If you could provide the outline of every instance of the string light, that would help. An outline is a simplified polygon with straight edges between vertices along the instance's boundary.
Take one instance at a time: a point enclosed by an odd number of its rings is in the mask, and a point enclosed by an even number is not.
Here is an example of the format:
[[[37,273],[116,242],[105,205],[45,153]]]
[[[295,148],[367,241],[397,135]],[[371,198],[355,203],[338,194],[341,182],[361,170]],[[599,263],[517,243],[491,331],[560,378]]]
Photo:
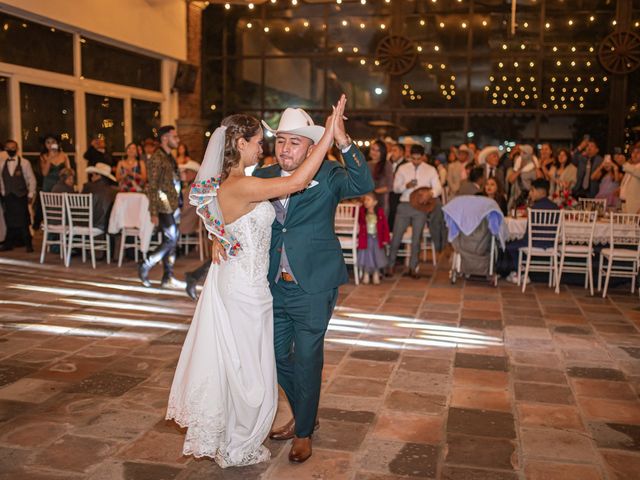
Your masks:
[[[225,3],[224,7],[226,10],[230,10],[231,6],[229,3]]]

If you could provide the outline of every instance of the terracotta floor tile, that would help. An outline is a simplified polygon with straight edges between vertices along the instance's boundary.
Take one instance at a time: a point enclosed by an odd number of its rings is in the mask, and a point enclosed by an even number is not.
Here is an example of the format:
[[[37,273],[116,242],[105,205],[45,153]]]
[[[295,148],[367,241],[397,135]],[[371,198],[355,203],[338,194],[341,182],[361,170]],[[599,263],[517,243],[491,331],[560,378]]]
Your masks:
[[[623,423],[640,424],[640,402],[625,402],[606,399],[602,399],[583,397],[578,397],[577,400],[579,406],[587,417],[591,419],[597,419],[606,421]]]
[[[506,439],[468,436],[467,435],[449,434],[447,437],[447,453],[445,461],[449,464],[464,465],[494,469],[511,470],[518,465],[518,461],[514,443]]]
[[[386,382],[378,379],[366,379],[350,377],[344,377],[338,376],[333,379],[327,390],[328,393],[334,393],[342,395],[346,395],[370,397],[379,397],[383,395],[386,386]]]
[[[516,401],[527,401],[554,404],[575,404],[571,390],[565,386],[536,383],[514,383],[515,395]]]
[[[280,455],[274,462],[272,459],[273,466],[269,474],[270,478],[286,480],[314,480],[323,479],[348,480],[351,478],[353,470],[353,457],[350,453],[319,449],[314,448],[312,457],[304,463],[295,466],[295,471],[285,455]]]
[[[554,405],[548,405],[536,403],[529,403],[519,402],[517,408],[520,425],[534,427],[548,427],[553,428],[583,431],[584,428],[579,411],[576,407],[572,406]]]
[[[454,368],[453,381],[455,385],[464,386],[472,386],[476,387],[502,390],[508,388],[508,375],[506,372],[481,370],[465,368]]]
[[[600,473],[599,469],[592,465],[586,465],[566,464],[535,461],[527,461],[524,469],[527,480],[566,480],[570,479],[583,480],[603,480],[604,478]]]
[[[522,446],[522,451],[525,458],[541,458],[553,460],[563,460],[572,462],[597,462],[597,455],[590,439],[583,434],[553,429],[538,429],[522,428],[520,432],[520,439]]]
[[[511,472],[491,470],[477,469],[452,466],[444,466],[441,476],[441,480],[517,480],[518,478],[517,474]]]
[[[86,471],[104,460],[107,456],[113,452],[114,447],[113,443],[91,438],[73,436],[71,435],[66,435],[59,439],[38,454],[33,461],[33,465],[44,468],[81,473]]]
[[[432,416],[393,412],[388,412],[380,413],[371,435],[375,437],[388,440],[418,443],[423,443],[435,445],[441,442],[444,432],[444,420],[443,416]]]
[[[625,382],[587,379],[581,378],[571,378],[571,384],[577,396],[604,398],[615,400],[633,401],[638,399],[638,395],[634,391],[630,384]]]
[[[374,378],[383,380],[387,379],[393,370],[394,364],[369,361],[351,360],[346,360],[339,366],[339,374],[349,376]]]
[[[613,450],[603,450],[601,452],[604,458],[607,471],[611,480],[636,480],[640,471],[640,456]]]
[[[511,407],[510,396],[508,391],[492,390],[484,390],[476,388],[460,387],[454,386],[451,399],[451,406],[456,407],[472,409],[502,411],[511,412]]]
[[[388,409],[396,411],[423,414],[438,414],[443,413],[446,408],[447,398],[445,395],[440,395],[416,392],[411,392],[399,390],[394,390],[389,393],[384,402],[384,406]]]

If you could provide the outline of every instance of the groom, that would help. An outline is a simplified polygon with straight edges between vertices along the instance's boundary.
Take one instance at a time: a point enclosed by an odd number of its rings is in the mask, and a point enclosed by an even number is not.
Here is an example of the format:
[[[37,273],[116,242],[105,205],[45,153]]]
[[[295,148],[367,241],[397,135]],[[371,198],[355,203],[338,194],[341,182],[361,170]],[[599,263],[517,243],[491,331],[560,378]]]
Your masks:
[[[305,462],[312,454],[311,436],[316,424],[321,385],[324,336],[338,297],[338,286],[348,282],[348,275],[339,241],[334,233],[334,218],[337,205],[342,199],[362,195],[374,189],[374,184],[365,159],[345,131],[344,121],[340,120],[335,129],[335,142],[342,154],[345,165],[326,159],[308,188],[287,197],[271,199],[276,212],[276,219],[273,224],[270,253],[269,280],[273,298],[274,320],[274,343],[279,383],[288,398],[294,418],[282,428],[271,432],[270,437],[277,440],[293,439],[289,460],[293,462]],[[273,130],[263,122],[264,126],[276,136],[275,149],[277,164],[255,171],[253,175],[263,178],[291,175],[304,161],[324,132],[324,127],[314,125],[309,115],[302,109],[287,108],[282,115],[277,129]]]
[[[270,438],[280,440],[294,438],[288,459],[293,462],[304,462],[312,455],[311,438],[316,422],[322,378],[324,336],[338,297],[338,286],[349,281],[340,244],[334,232],[335,207],[342,199],[362,195],[374,189],[374,184],[365,159],[346,133],[342,118],[335,127],[335,142],[342,154],[345,166],[337,162],[325,160],[314,179],[305,190],[284,198],[273,199],[272,203],[276,211],[276,219],[272,226],[269,278],[273,298],[274,320],[274,343],[279,383],[288,398],[294,418],[282,428],[271,433]],[[322,136],[325,128],[315,125],[305,110],[287,108],[282,115],[277,129],[273,130],[263,121],[264,126],[276,136],[275,149],[278,164],[254,171],[255,176],[266,178],[291,175],[307,157],[314,145]]]

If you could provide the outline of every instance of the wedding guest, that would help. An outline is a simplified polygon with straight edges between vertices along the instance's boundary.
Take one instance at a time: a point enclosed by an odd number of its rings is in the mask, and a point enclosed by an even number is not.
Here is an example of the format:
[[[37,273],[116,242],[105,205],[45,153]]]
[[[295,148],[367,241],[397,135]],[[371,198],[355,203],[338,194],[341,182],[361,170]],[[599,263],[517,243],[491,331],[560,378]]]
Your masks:
[[[558,205],[549,199],[549,190],[550,186],[549,181],[543,178],[539,178],[532,181],[529,192],[530,209],[535,210],[558,210]],[[511,266],[511,271],[505,280],[517,284],[518,255],[519,249],[528,246],[528,236],[525,234],[524,238],[506,243],[506,253],[510,260]],[[541,240],[532,242],[534,247],[545,248],[552,246],[548,241]],[[528,283],[530,279],[523,279]]]
[[[275,164],[277,161],[272,153],[271,147],[269,143],[265,141],[262,146],[263,150],[262,156],[260,160],[256,166],[256,168],[264,168]]]
[[[52,135],[46,135],[43,141],[44,149],[39,158],[40,171],[43,178],[41,190],[45,192],[51,192],[54,185],[58,182],[60,171],[64,168],[71,168],[69,159],[65,153],[61,150],[59,138]]]
[[[460,145],[460,148],[456,149],[456,157],[450,157],[450,161],[447,165],[447,182],[449,185],[449,196],[454,197],[460,189],[460,185],[465,178],[467,178],[467,173],[465,168],[469,159],[469,148],[465,145]]]
[[[584,140],[578,147],[573,157],[573,162],[577,167],[577,175],[576,184],[573,190],[573,196],[576,198],[582,197],[589,198],[594,198],[599,189],[599,180],[593,178],[593,174],[598,168],[603,161],[602,157],[599,154],[599,149],[597,143],[593,140]]]
[[[94,166],[87,167],[86,171],[89,176],[89,181],[84,185],[81,193],[86,194],[91,192],[92,196],[93,226],[106,232],[108,224],[110,213],[118,191],[115,185],[116,179],[111,173],[111,167],[107,164],[103,163],[99,163]]]
[[[160,141],[160,147],[156,150],[147,164],[148,172],[148,182],[146,192],[149,199],[149,210],[151,218],[153,224],[159,227],[162,232],[162,242],[139,266],[138,271],[139,277],[145,287],[151,286],[148,276],[151,269],[162,260],[164,273],[163,272],[162,287],[184,288],[184,284],[176,279],[174,275],[174,266],[179,233],[178,228],[180,209],[182,201],[181,194],[181,184],[177,164],[171,150],[177,148],[180,139],[174,126],[166,125],[158,130],[158,137]]]
[[[504,191],[506,176],[505,169],[500,164],[500,151],[498,147],[492,146],[488,146],[483,148],[478,155],[478,161],[484,170],[484,179],[495,178],[499,184],[500,183]]]
[[[543,177],[543,173],[539,168],[538,160],[533,153],[533,147],[530,145],[519,145],[519,153],[514,159],[513,167],[508,175],[508,181],[512,186],[511,196],[508,203],[509,208],[517,208],[525,204],[529,196],[529,192],[533,181]]]
[[[391,147],[389,157],[390,158],[389,162],[392,166],[394,178],[399,167],[408,162],[404,155],[404,147],[397,143]],[[390,229],[393,229],[394,222],[400,195],[396,193],[393,190],[389,192],[389,209],[388,220]]]
[[[65,168],[60,171],[59,177],[59,181],[54,185],[52,189],[52,193],[75,193],[75,173],[73,169]]]
[[[384,248],[389,244],[390,238],[389,229],[386,217],[383,208],[378,205],[377,195],[370,193],[363,196],[363,207],[359,212],[359,227],[358,250],[357,254],[358,258],[358,266],[363,270],[363,283],[368,285],[372,279],[374,284],[380,284],[380,275],[382,271],[387,265],[387,260]]]
[[[5,240],[0,247],[0,251],[12,250],[14,246],[20,244],[25,246],[27,252],[33,252],[32,240],[29,228],[30,222],[29,204],[34,198],[36,194],[36,179],[29,161],[20,156],[17,142],[13,140],[7,140],[4,147],[6,154],[0,161],[0,183],[6,230]]]
[[[606,199],[607,207],[617,208],[618,204],[620,189],[620,182],[623,176],[617,163],[612,160],[610,155],[605,155],[603,162],[596,168],[592,174],[592,180],[599,182],[598,192],[595,197],[597,199]]]
[[[483,167],[475,167],[470,171],[469,176],[466,180],[463,180],[459,189],[457,195],[475,195],[482,191],[484,184],[484,171]]]
[[[550,182],[550,196],[553,197],[561,194],[564,190],[573,191],[576,183],[577,175],[577,167],[570,162],[570,154],[568,150],[563,148],[559,150],[553,164],[549,167],[543,167],[543,172],[545,176]]]
[[[116,178],[118,182],[118,187],[120,192],[135,192],[139,193],[144,192],[144,188],[147,178],[147,172],[145,163],[139,160],[137,145],[132,142],[127,145],[125,152],[127,156],[118,162],[116,169]]]
[[[385,143],[381,140],[375,140],[371,145],[369,152],[370,159],[368,165],[375,183],[375,187],[374,191],[379,205],[383,208],[387,215],[389,211],[389,192],[393,190],[393,178],[394,174],[392,164],[387,161],[387,151]]]
[[[616,160],[622,165],[624,176],[621,182],[620,196],[622,209],[623,213],[640,213],[640,142],[637,142],[631,149],[629,160],[625,162],[624,156],[620,155]]]
[[[88,166],[94,166],[98,163],[108,164],[110,167],[113,166],[113,161],[111,157],[106,150],[106,143],[104,137],[100,136],[96,136],[91,140],[90,145],[86,152],[84,153],[83,158],[87,159]]]
[[[411,162],[401,166],[396,173],[394,181],[394,191],[401,195],[393,231],[389,262],[390,271],[393,272],[397,258],[397,254],[405,232],[411,224],[412,232],[411,254],[409,275],[415,278],[419,278],[418,270],[419,266],[418,262],[421,242],[425,223],[442,216],[441,208],[434,209],[430,214],[416,209],[409,202],[411,193],[418,188],[426,188],[431,190],[426,196],[435,199],[441,195],[442,189],[436,169],[424,161],[424,146],[414,144],[411,148]]]
[[[190,161],[191,161],[188,148],[186,144],[182,142],[180,142],[177,148],[176,162],[178,166],[183,165]]]
[[[545,171],[549,169],[554,165],[555,161],[553,149],[549,143],[546,142],[540,145],[539,152],[539,163],[540,167],[543,171],[543,173],[548,180]]]
[[[507,215],[507,200],[502,186],[495,177],[491,177],[486,179],[483,190],[481,193],[483,195],[494,200],[499,205],[500,209],[504,215]]]
[[[146,138],[143,143],[142,147],[143,153],[140,157],[140,160],[144,163],[148,162],[153,154],[157,148],[157,143],[154,139],[150,138]]]
[[[58,182],[60,171],[64,168],[72,168],[68,157],[61,149],[59,138],[51,134],[47,134],[42,138],[43,149],[39,158],[38,165],[41,177],[40,191],[47,192],[51,192],[54,185]],[[35,204],[34,211],[35,209],[33,224],[34,230],[39,230],[42,220],[42,207],[40,203],[40,197],[36,196]]]
[[[190,188],[196,178],[200,164],[190,159],[188,162],[178,167],[182,183],[182,205],[180,215],[180,221],[179,230],[182,235],[193,234],[198,231],[199,224],[200,220],[197,214],[195,206],[190,204],[189,199]]]

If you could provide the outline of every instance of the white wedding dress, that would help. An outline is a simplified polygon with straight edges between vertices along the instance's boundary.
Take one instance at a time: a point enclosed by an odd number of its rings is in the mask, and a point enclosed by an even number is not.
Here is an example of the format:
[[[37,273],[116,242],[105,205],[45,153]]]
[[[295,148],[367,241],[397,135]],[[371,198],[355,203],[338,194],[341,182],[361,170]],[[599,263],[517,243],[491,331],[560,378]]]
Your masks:
[[[267,279],[272,223],[276,214],[270,202],[260,202],[251,212],[225,227],[237,239],[241,247],[237,254],[221,264],[211,266],[180,356],[171,390],[166,418],[175,420],[180,426],[188,428],[182,453],[197,457],[210,456],[222,467],[249,465],[269,460],[270,451],[262,445],[270,430],[277,408],[277,382],[273,340],[273,322],[272,299]]]

